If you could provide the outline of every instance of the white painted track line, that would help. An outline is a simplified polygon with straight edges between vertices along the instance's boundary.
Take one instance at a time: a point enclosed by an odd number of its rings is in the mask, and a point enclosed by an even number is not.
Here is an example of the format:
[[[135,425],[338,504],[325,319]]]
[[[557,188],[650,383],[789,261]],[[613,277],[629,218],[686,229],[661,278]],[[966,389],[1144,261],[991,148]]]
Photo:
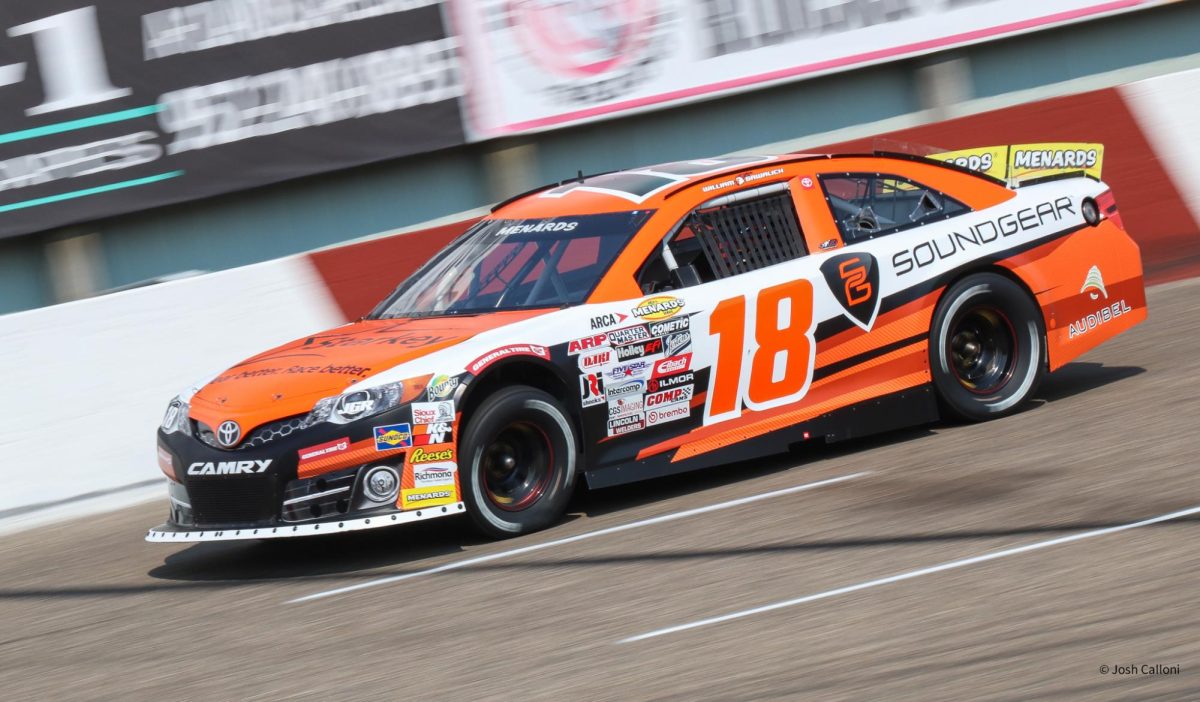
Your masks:
[[[737,499],[642,520],[555,540],[453,562],[420,571],[385,577],[348,586],[315,593],[290,600],[286,604],[307,602],[420,577],[463,568],[479,564],[648,526],[660,524],[702,514],[731,508],[853,480],[869,475],[869,471],[856,473]]]
[[[958,560],[810,595],[652,631],[623,639],[616,643],[630,643],[743,618],[763,613],[928,575],[1073,542],[1178,519],[1200,513],[1200,506],[1187,509],[1132,523],[1094,530]]]

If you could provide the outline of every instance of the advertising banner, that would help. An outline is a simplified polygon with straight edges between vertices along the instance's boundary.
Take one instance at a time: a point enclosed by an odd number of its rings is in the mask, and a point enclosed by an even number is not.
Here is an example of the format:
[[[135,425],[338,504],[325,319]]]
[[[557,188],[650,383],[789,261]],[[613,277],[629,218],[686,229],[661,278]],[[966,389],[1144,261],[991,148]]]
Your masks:
[[[0,3],[0,237],[12,236],[464,143],[459,102],[463,89],[458,39],[446,30],[440,0],[110,0],[89,5],[83,0]]]
[[[543,130],[793,81],[1158,5],[1166,0],[780,0],[453,0],[455,23],[467,47],[472,79],[466,107],[470,136],[478,139]]]

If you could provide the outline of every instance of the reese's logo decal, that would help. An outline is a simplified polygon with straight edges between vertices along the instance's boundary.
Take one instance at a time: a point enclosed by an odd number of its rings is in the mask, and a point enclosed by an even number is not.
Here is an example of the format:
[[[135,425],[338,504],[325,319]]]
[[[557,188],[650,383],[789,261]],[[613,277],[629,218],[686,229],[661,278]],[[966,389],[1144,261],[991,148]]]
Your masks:
[[[859,252],[834,255],[821,265],[821,270],[833,295],[843,308],[847,317],[857,325],[867,331],[871,329],[879,309],[881,298],[879,287],[879,269],[876,259],[871,254]]]

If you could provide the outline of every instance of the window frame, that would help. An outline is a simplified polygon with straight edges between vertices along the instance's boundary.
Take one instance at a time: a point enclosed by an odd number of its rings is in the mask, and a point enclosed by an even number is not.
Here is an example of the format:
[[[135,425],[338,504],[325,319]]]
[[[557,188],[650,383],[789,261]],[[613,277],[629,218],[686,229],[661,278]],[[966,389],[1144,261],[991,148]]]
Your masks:
[[[944,221],[975,212],[974,208],[961,200],[939,189],[927,185],[907,176],[879,171],[841,171],[816,174],[826,206],[827,213],[831,218],[844,246],[852,245],[938,222]],[[871,179],[872,186],[869,192],[873,192],[873,183],[877,180],[893,180],[907,183],[920,189],[937,195],[942,200],[943,214],[933,215],[878,231],[865,236],[853,236],[843,228],[843,221],[838,217],[831,201],[827,180],[838,179],[856,179],[859,178]],[[944,213],[947,203],[954,203],[963,209],[953,213]]]
[[[671,291],[679,290],[732,279],[779,265],[801,260],[813,254],[804,233],[804,227],[795,203],[791,180],[786,180],[711,198],[693,207],[671,226],[637,269],[634,282],[643,294],[648,294],[643,287],[644,277],[649,267],[659,260],[663,261],[673,286],[678,278],[674,275],[680,268],[677,264],[672,268],[675,256],[669,245],[688,226],[695,215],[703,210],[749,204],[759,200],[778,198],[790,206],[790,211],[784,211],[784,217],[790,216],[795,226],[794,243],[799,255],[764,266],[705,281],[673,287]],[[718,273],[701,241],[701,255],[712,269],[715,277]],[[701,234],[694,233],[698,240]]]

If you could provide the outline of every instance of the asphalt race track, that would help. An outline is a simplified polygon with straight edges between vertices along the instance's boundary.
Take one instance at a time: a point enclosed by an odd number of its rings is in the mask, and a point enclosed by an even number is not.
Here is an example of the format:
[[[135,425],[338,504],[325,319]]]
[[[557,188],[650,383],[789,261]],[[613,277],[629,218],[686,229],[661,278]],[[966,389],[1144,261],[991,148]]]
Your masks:
[[[155,504],[0,539],[0,689],[5,699],[397,699],[514,700],[969,699],[1200,699],[1200,608],[1196,604],[1200,525],[1200,352],[1200,280],[1153,288],[1148,322],[1048,378],[1035,405],[1016,416],[983,425],[928,427],[789,456],[578,496],[569,520],[547,532],[508,542],[483,542],[457,517],[386,530],[290,542],[160,546],[142,542],[144,529],[161,522],[166,507]]]

